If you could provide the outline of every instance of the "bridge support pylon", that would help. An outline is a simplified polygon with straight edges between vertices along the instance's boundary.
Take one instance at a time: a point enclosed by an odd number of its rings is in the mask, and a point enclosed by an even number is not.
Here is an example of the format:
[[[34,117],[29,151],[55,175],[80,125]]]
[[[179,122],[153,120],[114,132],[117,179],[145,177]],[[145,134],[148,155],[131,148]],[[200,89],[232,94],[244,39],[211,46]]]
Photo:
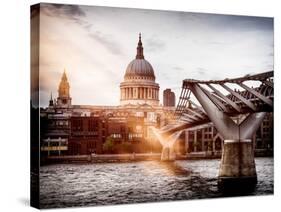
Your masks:
[[[219,173],[219,179],[218,184],[220,188],[227,191],[231,191],[235,190],[240,191],[247,191],[255,187],[257,181],[257,177],[254,158],[254,148],[252,138],[254,134],[260,125],[266,113],[262,112],[260,113],[255,113],[248,115],[240,125],[236,124],[236,128],[238,128],[238,132],[232,135],[232,139],[229,139],[227,135],[224,135],[225,138],[220,168]]]
[[[175,161],[176,157],[175,152],[173,147],[165,146],[164,146],[162,150],[161,159],[161,161]]]
[[[180,130],[178,131],[173,133],[169,135],[162,134],[156,131],[154,131],[159,140],[163,147],[162,148],[161,161],[175,161],[176,157],[175,150],[174,146],[182,132],[184,131]]]
[[[219,109],[210,95],[206,95],[206,91],[202,90],[200,86],[195,84],[190,88],[206,112],[208,116],[224,139],[224,144],[218,179],[218,184],[219,188],[225,191],[237,191],[248,190],[254,188],[257,182],[257,177],[254,158],[254,152],[252,140],[253,135],[259,127],[266,113],[265,112],[253,113],[249,115],[240,123],[236,123],[227,115]]]
[[[243,139],[241,140],[224,140],[224,144],[221,162],[219,172],[218,185],[221,190],[230,191],[235,191],[235,190],[239,191],[246,190],[244,191],[252,190],[255,186],[257,182],[257,177],[254,158],[254,152],[252,143],[252,139]]]

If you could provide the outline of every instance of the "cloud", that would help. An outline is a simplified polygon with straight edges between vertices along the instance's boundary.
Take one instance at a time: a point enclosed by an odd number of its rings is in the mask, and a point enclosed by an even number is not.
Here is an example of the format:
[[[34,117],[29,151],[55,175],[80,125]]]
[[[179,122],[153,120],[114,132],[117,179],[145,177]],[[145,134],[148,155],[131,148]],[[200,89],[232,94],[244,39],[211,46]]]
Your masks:
[[[144,47],[148,52],[152,52],[161,51],[165,48],[165,43],[161,40],[156,37],[151,37],[147,39],[146,38],[145,43],[146,45]]]
[[[173,66],[175,67],[171,67],[175,70],[180,71],[184,70],[184,68],[177,66]]]
[[[197,73],[202,76],[205,75],[206,75],[207,71],[205,68],[199,67],[197,68],[198,72]]]
[[[260,17],[230,16],[211,14],[141,10],[116,8],[45,4],[41,4],[43,12],[42,25],[41,53],[40,64],[43,72],[41,88],[48,101],[51,90],[56,92],[63,68],[69,69],[69,79],[72,87],[71,93],[74,104],[108,104],[115,105],[119,103],[119,84],[123,79],[126,66],[135,54],[138,32],[143,32],[144,53],[148,51],[147,58],[153,66],[156,76],[156,81],[162,89],[173,87],[178,88],[175,91],[178,96],[183,79],[189,78],[209,80],[214,79],[220,79],[243,76],[248,73],[253,73],[273,68],[273,19]],[[106,89],[105,93],[99,92],[101,86]],[[50,73],[55,71],[59,74]]]
[[[46,15],[50,16],[63,17],[76,20],[80,17],[85,17],[86,15],[84,11],[77,5],[56,4],[45,4],[43,3],[41,7],[41,11],[45,13]]]
[[[58,4],[54,4],[54,7],[58,9],[63,10],[63,11],[66,15],[77,16],[85,16],[85,12],[81,9],[80,8],[78,5],[72,5]]]
[[[89,24],[86,20],[82,20],[86,18],[86,13],[77,5],[57,4],[46,4],[42,3],[40,6],[41,12],[47,16],[51,17],[55,17],[60,19],[64,19],[72,21],[77,24],[82,26],[83,27]]]
[[[211,42],[207,42],[207,44],[212,45],[221,45],[223,46],[229,44],[231,43],[217,41],[209,41]]]
[[[58,18],[71,20],[76,24],[86,31],[86,32],[90,38],[95,40],[95,41],[99,42],[110,52],[115,55],[123,55],[123,53],[119,44],[112,39],[113,35],[107,35],[103,33],[100,31],[91,31],[91,30],[93,26],[93,22],[89,22],[87,18],[86,13],[77,5],[52,4],[43,4],[42,7],[42,11],[45,15]]]
[[[200,13],[196,13],[184,12],[178,12],[176,13],[177,21],[179,21],[179,24],[184,25],[189,24],[200,21],[202,19],[202,15],[201,17]]]
[[[207,28],[209,29],[213,29],[217,31],[223,30],[224,31],[234,32],[238,30],[241,32],[260,31],[272,31],[273,27],[273,18],[269,17],[246,16],[232,15],[222,15],[206,13],[199,13],[181,12],[177,12],[178,18],[181,25],[187,27],[192,27],[196,26],[196,28],[203,30]]]
[[[113,36],[106,35],[99,31],[93,31],[95,32],[91,32],[88,34],[90,38],[94,39],[95,41],[99,42],[110,52],[115,55],[123,55],[123,53],[121,48],[119,44],[112,39]]]
[[[87,23],[89,24],[85,24],[84,27],[87,31],[90,31],[93,25],[94,24]]]
[[[84,19],[86,16],[85,12],[77,5],[73,5],[53,4],[47,4],[43,6],[43,11],[46,15],[51,16],[55,16],[59,18],[63,18],[72,20],[75,23],[80,26],[88,32],[89,37],[101,43],[108,50],[113,54],[117,55],[121,55],[122,53],[121,49],[117,42],[110,38],[113,36],[106,35],[100,32],[101,31],[96,31],[92,32],[91,29],[93,25],[93,24],[88,21]]]

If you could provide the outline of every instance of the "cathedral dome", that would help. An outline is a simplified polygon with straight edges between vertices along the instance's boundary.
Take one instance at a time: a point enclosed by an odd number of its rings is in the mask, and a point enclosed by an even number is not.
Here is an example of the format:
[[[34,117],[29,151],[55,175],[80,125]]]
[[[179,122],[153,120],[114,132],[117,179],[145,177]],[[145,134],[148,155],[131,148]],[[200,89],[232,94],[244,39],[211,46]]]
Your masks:
[[[127,67],[124,78],[126,80],[136,80],[140,79],[145,80],[151,80],[155,81],[155,78],[154,71],[151,65],[148,61],[144,59],[142,42],[141,39],[141,34],[139,34],[139,39],[137,49],[137,54],[135,59],[131,61]]]
[[[120,83],[120,101],[121,105],[126,105],[131,104],[135,105],[137,104],[144,105],[146,104],[155,106],[159,106],[159,84],[155,82],[155,76],[153,68],[149,62],[144,59],[142,42],[141,39],[141,34],[139,34],[139,39],[137,49],[137,53],[135,59],[131,61],[127,67],[124,77],[124,81]]]
[[[131,61],[127,67],[125,75],[125,79],[150,79],[155,80],[154,70],[153,69],[151,65],[147,60],[143,59],[133,59],[135,60]]]

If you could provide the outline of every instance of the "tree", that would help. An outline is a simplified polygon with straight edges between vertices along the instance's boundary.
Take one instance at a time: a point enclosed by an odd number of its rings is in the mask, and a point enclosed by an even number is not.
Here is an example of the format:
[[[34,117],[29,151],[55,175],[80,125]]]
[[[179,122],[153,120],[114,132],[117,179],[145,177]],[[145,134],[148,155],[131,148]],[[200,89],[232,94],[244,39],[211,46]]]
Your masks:
[[[113,153],[114,151],[114,147],[113,138],[109,136],[108,136],[104,144],[103,145],[103,151],[107,153]]]
[[[132,153],[133,151],[133,147],[131,143],[127,142],[122,142],[119,147],[120,147],[120,151],[124,153]]]

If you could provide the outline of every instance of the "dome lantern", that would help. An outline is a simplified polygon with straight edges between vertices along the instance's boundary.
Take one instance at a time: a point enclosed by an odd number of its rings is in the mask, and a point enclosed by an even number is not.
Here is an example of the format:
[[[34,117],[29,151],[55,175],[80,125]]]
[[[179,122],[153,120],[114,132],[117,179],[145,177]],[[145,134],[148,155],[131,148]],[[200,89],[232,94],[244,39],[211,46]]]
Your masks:
[[[139,39],[137,48],[137,52],[136,59],[144,59],[143,50],[141,38],[141,33],[139,33]]]
[[[137,53],[135,59],[131,61],[127,67],[126,72],[124,78],[126,80],[134,79],[135,80],[140,79],[144,79],[148,80],[155,81],[155,78],[154,71],[152,66],[148,61],[144,59],[142,42],[141,39],[141,33],[139,33],[139,39],[137,49]]]

